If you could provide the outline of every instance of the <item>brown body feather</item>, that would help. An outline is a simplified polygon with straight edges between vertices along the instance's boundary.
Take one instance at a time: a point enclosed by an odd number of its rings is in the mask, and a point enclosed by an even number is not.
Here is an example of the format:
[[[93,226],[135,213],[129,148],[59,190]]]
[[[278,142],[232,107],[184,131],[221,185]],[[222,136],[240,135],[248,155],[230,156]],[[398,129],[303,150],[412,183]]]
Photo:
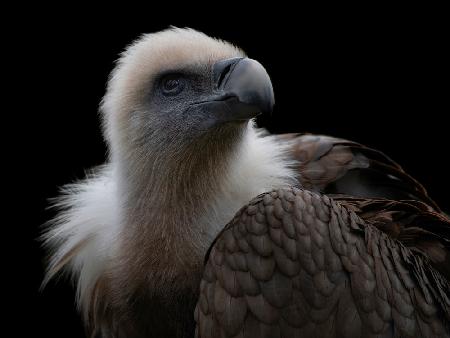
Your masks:
[[[296,189],[283,189],[262,195],[243,208],[217,238],[208,256],[196,311],[197,337],[328,337],[405,336],[424,337],[449,336],[450,312],[450,220],[431,199],[424,188],[397,164],[380,152],[349,141],[323,136],[289,134],[280,136],[280,140],[293,141],[292,154],[298,160],[301,186],[315,193]]]

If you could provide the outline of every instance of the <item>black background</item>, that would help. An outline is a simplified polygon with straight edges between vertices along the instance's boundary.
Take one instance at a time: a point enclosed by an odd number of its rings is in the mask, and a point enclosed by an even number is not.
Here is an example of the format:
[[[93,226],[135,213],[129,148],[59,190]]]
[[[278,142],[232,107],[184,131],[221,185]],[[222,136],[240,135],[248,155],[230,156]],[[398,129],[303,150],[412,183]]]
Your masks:
[[[33,336],[54,337],[83,337],[83,331],[73,303],[74,293],[68,281],[53,282],[42,292],[37,291],[43,277],[44,255],[37,240],[40,225],[54,215],[53,210],[46,210],[48,199],[57,195],[58,186],[83,177],[84,170],[104,162],[106,149],[100,132],[97,108],[104,91],[107,78],[119,53],[141,33],[158,31],[172,25],[181,27],[188,26],[235,43],[265,66],[272,78],[276,99],[274,115],[259,118],[258,123],[275,133],[304,131],[329,134],[354,140],[384,151],[427,187],[431,196],[448,211],[447,182],[448,129],[446,119],[449,112],[448,95],[448,39],[444,33],[444,23],[436,16],[419,12],[412,15],[400,11],[390,16],[390,9],[372,16],[365,12],[347,15],[317,12],[312,17],[308,14],[273,17],[267,8],[264,14],[255,14],[252,20],[235,10],[224,19],[209,17],[157,20],[157,13],[134,20],[100,20],[100,15],[89,20],[80,14],[70,19],[59,14],[35,15],[16,23],[8,55],[14,59],[12,89],[13,108],[8,115],[13,121],[3,125],[4,135],[8,135],[7,156],[4,167],[7,171],[7,184],[12,186],[6,207],[11,216],[6,225],[14,234],[3,238],[7,251],[4,261],[9,263],[5,279],[11,283],[6,292],[14,300],[6,311],[11,320],[7,322],[16,332],[32,330]]]

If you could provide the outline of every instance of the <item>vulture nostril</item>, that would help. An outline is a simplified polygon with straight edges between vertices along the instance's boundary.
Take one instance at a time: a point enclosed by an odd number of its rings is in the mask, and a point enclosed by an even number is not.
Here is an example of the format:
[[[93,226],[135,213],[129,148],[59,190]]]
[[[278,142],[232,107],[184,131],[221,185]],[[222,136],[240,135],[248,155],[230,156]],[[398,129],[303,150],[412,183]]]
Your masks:
[[[217,88],[220,88],[226,77],[229,73],[231,69],[232,65],[233,64],[230,64],[226,66],[220,75],[217,84]]]
[[[216,62],[213,66],[213,82],[217,90],[218,89],[223,88],[226,84],[228,78],[232,71],[234,67],[239,61],[243,59],[242,57],[234,57],[236,58],[232,58],[223,60]]]

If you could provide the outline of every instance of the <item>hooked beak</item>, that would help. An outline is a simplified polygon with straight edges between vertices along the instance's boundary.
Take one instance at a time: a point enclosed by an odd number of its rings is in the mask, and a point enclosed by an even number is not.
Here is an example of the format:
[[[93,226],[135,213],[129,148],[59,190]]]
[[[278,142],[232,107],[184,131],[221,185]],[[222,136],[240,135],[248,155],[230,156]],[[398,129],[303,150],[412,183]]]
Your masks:
[[[201,102],[197,102],[193,104],[208,114],[211,124],[218,124],[235,121],[246,121],[262,113],[271,113],[274,105],[274,95],[271,81],[269,76],[263,66],[257,61],[247,58],[230,58],[232,59],[221,60],[213,65],[213,75],[214,95]]]

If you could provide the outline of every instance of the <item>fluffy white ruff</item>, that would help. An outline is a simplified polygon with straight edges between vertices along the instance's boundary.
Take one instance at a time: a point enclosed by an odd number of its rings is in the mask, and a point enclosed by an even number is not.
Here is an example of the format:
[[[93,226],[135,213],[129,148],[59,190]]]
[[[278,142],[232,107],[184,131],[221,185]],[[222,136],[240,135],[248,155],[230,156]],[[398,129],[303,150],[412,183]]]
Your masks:
[[[61,271],[66,271],[71,275],[77,286],[77,303],[84,309],[88,308],[92,290],[96,281],[102,274],[117,254],[120,229],[127,226],[126,219],[122,221],[117,190],[119,176],[114,174],[114,164],[110,163],[99,170],[97,174],[78,183],[66,186],[62,197],[54,205],[61,209],[59,215],[50,223],[44,236],[46,245],[52,250],[51,259],[45,283]],[[289,159],[287,154],[289,143],[282,143],[277,141],[263,130],[254,128],[253,122],[249,122],[240,150],[235,153],[220,188],[215,193],[213,200],[204,202],[209,206],[207,214],[199,215],[201,222],[208,225],[207,231],[212,242],[217,234],[232,218],[237,211],[256,195],[275,188],[295,184],[296,180],[292,168],[294,163]],[[208,247],[210,243],[204,243],[202,247]]]
[[[119,229],[120,211],[117,204],[116,182],[110,166],[106,165],[97,169],[96,173],[89,176],[80,182],[64,186],[61,196],[55,200],[53,207],[59,210],[58,215],[45,225],[46,229],[43,236],[44,244],[50,251],[50,260],[43,286],[47,284],[50,279],[60,272],[68,272],[73,279],[77,287],[77,305],[88,305],[92,289],[96,281],[105,269],[110,256],[117,241],[116,235]]]
[[[293,169],[296,162],[290,158],[288,153],[291,146],[289,142],[280,142],[276,140],[276,136],[269,135],[266,130],[255,128],[254,121],[249,121],[242,145],[232,156],[226,176],[222,180],[220,191],[216,191],[214,201],[209,202],[210,212],[205,216],[212,242],[218,233],[233,217],[237,211],[248,203],[251,199],[264,192],[284,186],[293,185],[297,183],[296,177],[297,173]]]

